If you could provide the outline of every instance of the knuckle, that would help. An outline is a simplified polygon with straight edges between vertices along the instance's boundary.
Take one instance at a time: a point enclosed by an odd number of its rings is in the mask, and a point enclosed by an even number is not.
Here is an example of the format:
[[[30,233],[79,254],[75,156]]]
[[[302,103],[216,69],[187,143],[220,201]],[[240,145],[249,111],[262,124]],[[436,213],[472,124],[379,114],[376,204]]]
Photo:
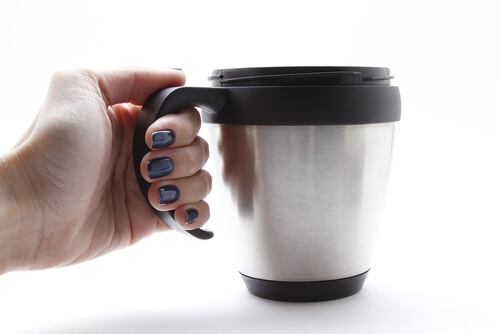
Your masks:
[[[187,169],[190,173],[191,175],[196,173],[199,169],[200,167],[198,161],[199,159],[196,153],[197,152],[191,151],[187,152],[186,153],[185,158],[185,162]]]
[[[51,81],[56,82],[62,82],[73,81],[76,79],[80,79],[83,77],[87,77],[91,78],[95,77],[95,73],[91,70],[87,69],[59,69],[61,70],[57,70],[53,73]]]
[[[199,112],[195,109],[195,121],[197,132],[201,129],[202,124],[201,119]]]
[[[200,137],[199,136],[201,143],[202,151],[204,155],[205,161],[207,161],[209,157],[210,153],[209,145],[208,142]]]
[[[78,96],[82,100],[89,99],[85,92],[95,92],[99,84],[98,76],[94,71],[87,69],[64,69],[62,70],[58,70],[53,73],[51,78],[50,85],[51,91],[57,92],[59,94],[68,94],[72,97]]]
[[[211,192],[212,188],[212,177],[208,171],[204,170],[200,170],[200,172],[205,182],[205,190],[207,195]]]

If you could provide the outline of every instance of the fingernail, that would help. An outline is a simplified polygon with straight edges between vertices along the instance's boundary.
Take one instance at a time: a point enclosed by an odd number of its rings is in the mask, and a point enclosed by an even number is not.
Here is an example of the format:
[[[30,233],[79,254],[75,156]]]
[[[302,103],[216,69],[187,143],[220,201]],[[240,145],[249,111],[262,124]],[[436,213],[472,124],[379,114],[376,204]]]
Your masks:
[[[170,70],[182,71],[184,69],[182,68],[170,68]]]
[[[154,179],[166,176],[170,174],[173,170],[174,167],[172,161],[168,158],[159,158],[161,159],[157,159],[149,161],[148,162],[147,164],[148,168],[148,175],[150,179]]]
[[[168,130],[164,130],[162,131],[157,131],[152,134],[152,148],[157,149],[165,148],[173,144],[175,140],[175,135],[172,131]]]
[[[180,193],[177,187],[173,186],[164,186],[166,187],[159,188],[159,204],[162,205],[170,204],[178,200],[180,195]]]
[[[195,209],[189,209],[185,211],[187,212],[186,213],[187,219],[186,224],[191,224],[197,221],[199,215],[197,210]]]

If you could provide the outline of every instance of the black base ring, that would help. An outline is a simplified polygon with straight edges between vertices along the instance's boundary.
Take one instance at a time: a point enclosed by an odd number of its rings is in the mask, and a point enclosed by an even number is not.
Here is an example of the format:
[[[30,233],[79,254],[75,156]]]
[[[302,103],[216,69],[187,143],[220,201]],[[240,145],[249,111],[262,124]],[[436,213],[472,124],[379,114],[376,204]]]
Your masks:
[[[273,281],[253,278],[240,273],[250,293],[262,298],[280,301],[295,302],[315,302],[339,299],[353,295],[360,291],[369,272],[367,271],[359,275],[341,279],[322,281],[294,282],[280,281]]]

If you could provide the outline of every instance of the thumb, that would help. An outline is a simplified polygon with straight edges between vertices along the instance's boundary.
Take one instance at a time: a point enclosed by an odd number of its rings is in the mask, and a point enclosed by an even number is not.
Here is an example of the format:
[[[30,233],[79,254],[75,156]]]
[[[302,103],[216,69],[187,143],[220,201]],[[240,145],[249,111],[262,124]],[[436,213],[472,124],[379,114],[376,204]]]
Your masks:
[[[125,69],[110,71],[97,71],[93,73],[96,78],[103,97],[108,105],[112,105],[120,103],[132,103],[138,105],[142,105],[149,96],[156,91],[163,88],[181,86],[185,84],[186,78],[184,72],[176,70],[161,70],[163,71],[142,69],[129,68]]]

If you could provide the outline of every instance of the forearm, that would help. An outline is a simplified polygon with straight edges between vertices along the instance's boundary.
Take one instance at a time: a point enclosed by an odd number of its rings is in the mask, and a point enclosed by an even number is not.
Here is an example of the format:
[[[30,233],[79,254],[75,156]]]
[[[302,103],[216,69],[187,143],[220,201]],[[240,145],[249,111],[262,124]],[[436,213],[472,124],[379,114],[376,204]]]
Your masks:
[[[29,261],[33,253],[34,239],[34,235],[36,230],[37,222],[33,219],[33,215],[35,203],[29,193],[27,178],[23,176],[21,157],[17,152],[10,152],[0,157],[0,275],[9,271],[22,269],[29,266]]]

